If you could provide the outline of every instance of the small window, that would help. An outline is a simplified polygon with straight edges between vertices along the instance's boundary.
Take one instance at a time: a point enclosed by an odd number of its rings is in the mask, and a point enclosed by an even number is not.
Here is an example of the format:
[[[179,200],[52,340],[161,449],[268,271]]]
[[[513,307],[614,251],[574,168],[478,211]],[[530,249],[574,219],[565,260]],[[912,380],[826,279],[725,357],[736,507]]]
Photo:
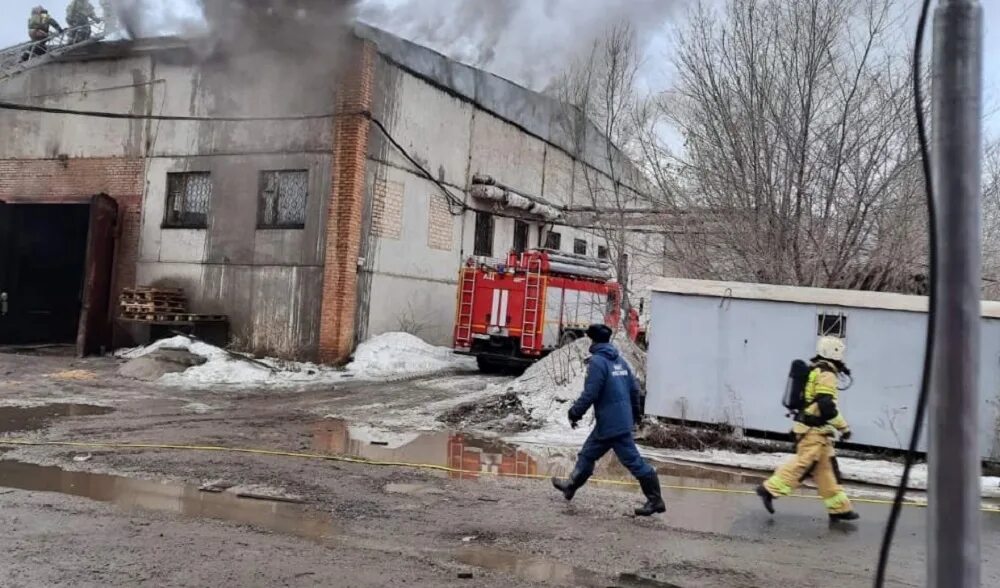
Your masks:
[[[598,249],[598,258],[604,260],[609,260],[609,252],[607,247],[599,244]]]
[[[211,175],[207,172],[195,172],[191,173],[167,173],[167,189],[165,213],[163,226],[169,228],[186,228],[203,229],[207,228],[207,219],[212,193]]]
[[[308,196],[309,173],[305,170],[294,170],[292,171],[263,171],[260,175],[260,188],[258,214],[258,229],[301,229],[305,227],[306,207]]]
[[[574,254],[583,255],[587,255],[587,244],[586,240],[582,239],[574,239]]]
[[[474,255],[484,257],[492,257],[493,253],[494,225],[494,217],[490,213],[480,211],[476,213],[476,222],[474,244]]]
[[[514,228],[513,247],[513,251],[521,253],[528,249],[529,233],[529,227],[528,223],[519,220],[515,220]]]
[[[847,316],[841,313],[821,313],[818,317],[818,336],[830,336],[842,338],[846,338],[846,330]]]
[[[549,231],[546,237],[545,248],[551,250],[559,250],[561,247],[561,234],[553,231]]]

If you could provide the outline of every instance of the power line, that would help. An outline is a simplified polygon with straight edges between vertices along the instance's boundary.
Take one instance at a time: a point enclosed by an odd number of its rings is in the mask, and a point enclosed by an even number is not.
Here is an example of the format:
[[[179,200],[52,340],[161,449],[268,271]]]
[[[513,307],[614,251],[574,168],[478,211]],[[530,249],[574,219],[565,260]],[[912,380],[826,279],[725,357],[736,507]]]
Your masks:
[[[933,367],[932,357],[935,349],[935,326],[937,322],[936,305],[937,296],[938,256],[937,210],[933,187],[933,172],[930,157],[922,82],[922,50],[931,4],[931,0],[924,0],[917,27],[913,61],[913,85],[915,113],[927,202],[929,235],[929,299],[926,342],[921,384],[918,396],[913,426],[900,483],[897,488],[881,544],[874,583],[875,588],[880,588],[884,585],[892,544],[905,498],[912,467],[917,457],[926,410]]]
[[[266,122],[299,121],[330,119],[337,117],[338,113],[326,113],[306,115],[264,116],[198,116],[160,115],[129,113],[121,113],[102,111],[80,110],[30,105],[4,101],[0,101],[0,110],[5,110],[109,119],[126,120],[143,120],[193,122]]]

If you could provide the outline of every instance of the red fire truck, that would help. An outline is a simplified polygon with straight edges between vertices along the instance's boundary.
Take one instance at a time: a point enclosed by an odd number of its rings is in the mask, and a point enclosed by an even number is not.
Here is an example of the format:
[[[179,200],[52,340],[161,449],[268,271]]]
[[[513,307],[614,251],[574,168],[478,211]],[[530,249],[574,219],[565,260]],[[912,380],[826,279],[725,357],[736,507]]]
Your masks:
[[[570,343],[583,336],[588,326],[596,321],[617,326],[621,318],[621,286],[611,279],[611,266],[603,260],[549,250],[534,250],[521,253],[511,252],[505,262],[490,262],[471,257],[460,272],[454,347],[457,353],[475,356],[481,371],[488,372],[530,364],[558,347]]]

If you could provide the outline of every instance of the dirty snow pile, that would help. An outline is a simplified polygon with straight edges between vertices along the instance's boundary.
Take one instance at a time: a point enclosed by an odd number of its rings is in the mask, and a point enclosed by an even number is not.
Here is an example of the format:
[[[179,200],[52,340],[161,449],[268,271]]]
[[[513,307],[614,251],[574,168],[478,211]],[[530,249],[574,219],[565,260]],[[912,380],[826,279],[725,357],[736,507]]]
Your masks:
[[[390,379],[396,377],[406,377],[465,369],[472,370],[476,368],[474,359],[454,354],[450,348],[432,346],[414,335],[399,332],[380,335],[371,339],[359,346],[354,355],[353,362],[347,366],[347,370],[358,377],[373,379]]]
[[[522,442],[557,444],[577,444],[587,436],[593,424],[593,411],[589,413],[575,430],[570,427],[567,415],[568,409],[583,391],[587,372],[587,360],[591,343],[588,339],[580,339],[569,345],[559,348],[527,369],[523,375],[500,389],[516,394],[520,398],[522,406],[530,413],[532,421],[540,425],[538,429],[519,434],[513,437]],[[645,354],[624,336],[618,336],[614,342],[635,372],[640,381],[644,381],[645,365]]]
[[[341,371],[306,363],[298,363],[272,359],[255,360],[184,336],[177,336],[160,340],[148,346],[122,350],[115,354],[119,358],[133,360],[164,350],[183,350],[207,360],[204,364],[193,366],[181,372],[164,374],[156,382],[168,385],[197,387],[219,385],[270,386],[283,386],[334,381],[344,376]]]
[[[378,380],[417,376],[470,367],[467,359],[453,355],[450,349],[434,347],[411,335],[403,333],[388,333],[374,338],[360,345],[356,352],[354,362],[348,365],[346,371],[325,366],[267,358],[258,360],[183,336],[160,340],[148,346],[122,350],[115,354],[119,358],[131,360],[143,357],[162,350],[183,350],[207,360],[203,364],[190,367],[181,372],[165,374],[156,381],[167,385],[197,387],[226,385],[280,387],[331,383],[350,378],[357,380]]]

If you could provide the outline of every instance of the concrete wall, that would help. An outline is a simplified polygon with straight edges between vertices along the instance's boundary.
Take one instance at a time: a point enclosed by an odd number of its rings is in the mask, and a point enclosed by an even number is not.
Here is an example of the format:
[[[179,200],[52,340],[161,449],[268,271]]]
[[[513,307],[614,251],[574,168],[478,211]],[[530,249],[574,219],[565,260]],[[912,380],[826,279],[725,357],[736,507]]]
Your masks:
[[[914,407],[921,376],[926,320],[924,313],[850,308],[829,308],[803,304],[681,295],[657,292],[653,294],[651,338],[647,371],[647,411],[652,415],[708,423],[727,423],[738,427],[782,433],[792,426],[781,403],[791,361],[814,356],[819,313],[840,311],[847,316],[847,363],[852,370],[855,384],[840,394],[840,406],[854,433],[852,442],[895,449],[905,448],[911,433]],[[983,319],[983,337],[980,427],[983,457],[1000,459],[1000,437],[997,429],[1000,403],[1000,319]],[[921,449],[926,449],[926,434]]]
[[[332,123],[328,120],[267,122],[164,122],[151,128],[138,274],[139,283],[184,288],[190,299],[193,312],[229,314],[234,343],[241,348],[284,357],[312,357],[316,355],[323,271],[324,219],[328,197],[331,192]],[[316,84],[312,76],[278,55],[258,55],[246,62],[164,63],[154,60],[153,71],[162,82],[154,94],[154,112],[198,116],[275,116],[330,112],[334,109],[332,76],[320,87],[308,92],[294,90]],[[304,229],[258,229],[259,174],[267,170],[309,170],[309,184]],[[193,171],[211,173],[213,191],[207,229],[163,229],[167,173]]]
[[[471,211],[443,216],[439,212],[449,206],[440,186],[430,181],[390,143],[373,124],[370,144],[367,192],[369,208],[362,267],[358,338],[362,339],[389,331],[407,329],[435,344],[450,345],[453,331],[458,268],[474,251],[475,211]],[[515,190],[562,204],[573,202],[576,179],[585,165],[559,146],[469,99],[467,93],[454,91],[466,81],[481,94],[480,79],[460,73],[433,79],[399,63],[382,46],[377,70],[374,115],[388,127],[390,133],[418,162],[451,191],[452,197],[475,209],[487,209],[489,205],[469,197],[466,192],[475,174],[486,174]],[[493,256],[503,259],[513,246],[515,219],[495,216]],[[504,86],[503,97],[515,103],[504,108],[510,117],[516,104],[524,104],[517,117],[526,116],[535,104],[549,104],[549,100],[522,88]],[[589,254],[596,257],[601,238],[587,231],[560,226],[547,228],[562,234],[562,251],[573,251],[574,238],[587,240]],[[544,237],[542,223],[529,222],[529,247],[538,247]],[[432,235],[436,231],[453,235],[449,247],[434,246]],[[501,96],[493,94],[489,102],[496,106]],[[446,88],[440,82],[446,78],[454,87]],[[464,66],[449,62],[462,73]]]

